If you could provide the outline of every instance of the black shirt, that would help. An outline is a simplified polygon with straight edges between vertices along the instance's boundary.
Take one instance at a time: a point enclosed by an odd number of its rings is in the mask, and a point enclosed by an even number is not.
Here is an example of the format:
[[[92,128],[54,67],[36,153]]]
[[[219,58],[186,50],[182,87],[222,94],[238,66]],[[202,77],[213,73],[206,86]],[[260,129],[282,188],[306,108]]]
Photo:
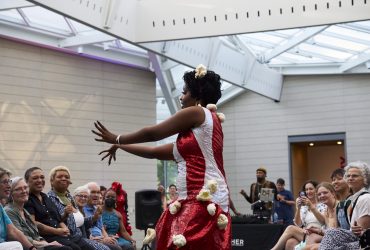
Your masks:
[[[36,221],[51,227],[58,228],[60,227],[59,224],[61,221],[61,217],[55,205],[46,194],[41,192],[42,202],[33,194],[31,193],[29,194],[29,198],[24,207],[30,214],[35,216]]]

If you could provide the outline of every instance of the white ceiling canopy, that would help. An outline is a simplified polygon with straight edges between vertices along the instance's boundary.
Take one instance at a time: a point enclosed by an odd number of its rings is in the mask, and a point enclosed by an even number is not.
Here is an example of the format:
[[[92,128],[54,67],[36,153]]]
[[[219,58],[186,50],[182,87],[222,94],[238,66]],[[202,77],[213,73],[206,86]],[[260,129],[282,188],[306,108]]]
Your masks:
[[[222,75],[224,80],[222,103],[247,90],[251,90],[275,100],[279,100],[283,75],[369,73],[370,46],[370,3],[365,0],[324,1],[315,7],[315,1],[306,0],[304,5],[299,1],[262,1],[256,2],[237,1],[230,6],[231,2],[202,1],[203,5],[191,0],[184,1],[148,0],[137,1],[97,0],[31,1],[58,6],[57,10],[51,7],[46,8],[21,0],[0,0],[0,36],[23,41],[64,51],[69,51],[93,58],[136,67],[154,70],[162,88],[157,94],[164,97],[172,113],[178,109],[178,99],[182,86],[182,73],[201,62]],[[162,41],[150,43],[135,43],[139,36],[142,41],[156,40],[155,36],[162,40],[251,32],[271,29],[271,31],[184,40]],[[151,22],[152,28],[138,30],[144,34],[139,34],[130,25],[146,25],[142,22],[164,13],[170,13],[160,21]],[[175,6],[183,6],[179,12],[182,16],[186,16],[185,23],[193,28],[186,31],[181,26],[182,19],[172,19]],[[188,22],[188,15],[193,8],[198,9],[193,16],[203,13],[203,19],[196,17],[196,23]],[[248,22],[242,25],[242,12],[246,15],[245,6],[248,6]],[[212,15],[204,11],[206,7],[215,10]],[[65,11],[64,16],[49,10]],[[291,27],[308,26],[316,27],[285,29]],[[132,13],[146,13],[145,18],[138,20],[143,16]],[[155,3],[149,14],[147,7]],[[94,8],[99,14],[95,15],[90,13]],[[281,9],[283,14],[276,15],[276,11]],[[125,6],[125,12],[119,12],[123,5]],[[354,20],[366,20],[346,23],[341,23]],[[167,30],[164,35],[158,29]],[[278,28],[286,28],[283,30],[273,30]],[[335,21],[341,24],[332,25]],[[148,51],[155,52],[148,55]],[[79,12],[82,7],[84,12]]]

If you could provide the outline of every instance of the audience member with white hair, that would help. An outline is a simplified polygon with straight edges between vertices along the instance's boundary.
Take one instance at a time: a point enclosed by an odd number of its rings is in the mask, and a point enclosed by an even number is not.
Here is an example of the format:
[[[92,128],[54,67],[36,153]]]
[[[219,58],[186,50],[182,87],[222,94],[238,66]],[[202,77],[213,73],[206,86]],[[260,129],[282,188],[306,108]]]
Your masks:
[[[9,203],[5,208],[6,212],[13,223],[27,238],[31,244],[38,248],[42,248],[46,250],[72,250],[72,247],[64,246],[56,241],[48,242],[40,236],[36,225],[31,218],[30,214],[24,208],[24,204],[28,201],[29,193],[28,185],[22,177],[15,177],[10,180],[12,180]]]
[[[37,248],[32,244],[31,244],[23,233],[15,227],[3,209],[2,205],[0,205],[0,229],[1,227],[0,234],[0,249],[15,250],[23,250],[23,248],[31,250]],[[10,178],[11,172],[5,169],[0,168],[0,197],[1,199],[9,197],[11,186],[11,182]]]
[[[108,235],[103,225],[102,219],[101,214],[102,216],[102,207],[103,206],[99,205],[100,201],[100,186],[95,182],[91,182],[86,184],[90,194],[86,204],[83,208],[84,213],[85,217],[90,218],[94,218],[93,223],[86,227],[90,239],[94,239],[107,246],[112,250],[121,250],[120,246],[119,246],[115,237]]]

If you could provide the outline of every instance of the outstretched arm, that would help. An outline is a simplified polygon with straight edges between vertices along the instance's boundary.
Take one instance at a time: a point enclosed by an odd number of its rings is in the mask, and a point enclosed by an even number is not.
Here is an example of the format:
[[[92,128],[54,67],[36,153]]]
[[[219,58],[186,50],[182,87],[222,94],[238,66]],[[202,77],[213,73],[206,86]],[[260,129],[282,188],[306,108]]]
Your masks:
[[[134,154],[138,156],[151,159],[155,158],[161,160],[174,160],[173,153],[173,145],[172,143],[159,146],[157,146],[153,147],[141,145],[132,144],[134,145],[119,145],[115,144],[111,146],[108,150],[101,151],[99,154],[100,155],[105,153],[106,154],[102,157],[102,161],[103,160],[108,157],[108,165],[110,165],[112,160],[116,161],[116,151],[118,148],[123,150],[129,153]]]
[[[202,108],[197,106],[193,106],[181,110],[166,120],[159,124],[143,128],[135,132],[120,135],[117,142],[117,134],[112,133],[102,124],[98,121],[94,123],[97,131],[93,130],[91,131],[99,137],[94,140],[98,141],[105,142],[113,144],[131,144],[147,142],[156,141],[163,139],[178,133],[198,126],[202,124],[205,118],[204,112]]]

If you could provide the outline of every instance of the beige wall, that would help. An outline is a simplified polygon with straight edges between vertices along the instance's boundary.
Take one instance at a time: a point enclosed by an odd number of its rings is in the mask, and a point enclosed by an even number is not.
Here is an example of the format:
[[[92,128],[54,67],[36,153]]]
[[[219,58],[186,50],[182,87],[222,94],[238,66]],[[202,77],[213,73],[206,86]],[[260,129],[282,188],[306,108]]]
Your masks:
[[[225,144],[224,152],[225,166],[233,200],[242,212],[250,212],[249,205],[238,192],[241,188],[248,189],[251,183],[255,181],[255,169],[262,165],[266,165],[268,179],[275,181],[279,176],[286,180],[288,189],[290,186],[288,135],[307,135],[340,132],[346,132],[346,154],[348,162],[360,159],[370,163],[370,74],[364,75],[313,76],[295,76],[285,77],[281,101],[277,103],[271,100],[251,92],[244,93],[220,108],[220,112],[225,112],[226,120],[224,124]]]
[[[94,60],[0,39],[0,166],[11,170],[15,175],[23,175],[25,169],[34,166],[38,166],[44,169],[47,175],[49,169],[57,165],[64,165],[70,168],[72,175],[72,190],[78,186],[90,181],[95,181],[109,187],[112,181],[120,181],[128,193],[130,217],[134,229],[134,192],[141,189],[156,188],[156,161],[139,158],[122,152],[118,153],[118,162],[108,167],[106,163],[101,161],[97,153],[107,148],[106,144],[95,142],[91,132],[94,120],[100,120],[113,131],[124,133],[156,122],[155,75],[150,72]],[[137,238],[141,238],[144,232],[136,232]]]

